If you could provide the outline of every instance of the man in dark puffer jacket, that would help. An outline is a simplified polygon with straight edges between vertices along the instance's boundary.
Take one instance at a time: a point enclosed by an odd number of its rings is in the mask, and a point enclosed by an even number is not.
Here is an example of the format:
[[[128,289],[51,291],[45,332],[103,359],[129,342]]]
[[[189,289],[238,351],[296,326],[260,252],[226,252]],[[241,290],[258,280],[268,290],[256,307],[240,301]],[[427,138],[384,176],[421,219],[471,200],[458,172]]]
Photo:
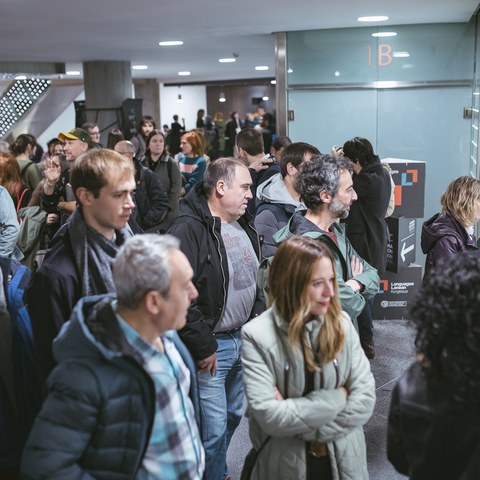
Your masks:
[[[198,294],[191,281],[193,272],[186,258],[178,249],[178,241],[172,237],[147,234],[130,238],[118,253],[113,266],[113,274],[118,300],[110,295],[83,298],[78,303],[71,318],[54,341],[54,354],[58,364],[47,381],[48,395],[31,431],[22,459],[22,479],[93,479],[126,480],[138,476],[152,479],[169,478],[200,480],[203,474],[204,454],[189,392],[196,402],[196,390],[190,388],[195,379],[182,359],[181,352],[188,354],[174,330],[184,327],[188,306]]]

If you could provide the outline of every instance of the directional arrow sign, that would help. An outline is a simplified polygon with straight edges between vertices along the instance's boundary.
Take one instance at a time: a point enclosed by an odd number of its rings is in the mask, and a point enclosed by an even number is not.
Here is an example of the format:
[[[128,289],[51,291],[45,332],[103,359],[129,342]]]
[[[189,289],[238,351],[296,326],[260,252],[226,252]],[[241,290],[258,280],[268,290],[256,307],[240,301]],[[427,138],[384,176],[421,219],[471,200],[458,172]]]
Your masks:
[[[410,245],[411,246],[406,247],[406,242],[403,242],[402,244],[401,255],[402,261],[405,262],[405,255],[414,249],[414,244]]]

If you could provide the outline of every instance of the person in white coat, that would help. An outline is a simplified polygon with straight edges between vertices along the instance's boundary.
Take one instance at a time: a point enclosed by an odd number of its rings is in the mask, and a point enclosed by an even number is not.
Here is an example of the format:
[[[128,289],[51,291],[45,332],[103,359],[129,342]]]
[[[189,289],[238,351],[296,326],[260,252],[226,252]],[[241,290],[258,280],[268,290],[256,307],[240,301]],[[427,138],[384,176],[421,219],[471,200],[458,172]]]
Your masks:
[[[368,476],[363,425],[370,419],[375,403],[375,385],[368,361],[361,348],[358,336],[348,315],[341,310],[332,255],[322,243],[306,237],[292,237],[282,243],[274,256],[269,273],[271,308],[242,327],[242,358],[250,436],[254,449],[258,452],[251,476],[252,480],[284,479],[367,480]]]

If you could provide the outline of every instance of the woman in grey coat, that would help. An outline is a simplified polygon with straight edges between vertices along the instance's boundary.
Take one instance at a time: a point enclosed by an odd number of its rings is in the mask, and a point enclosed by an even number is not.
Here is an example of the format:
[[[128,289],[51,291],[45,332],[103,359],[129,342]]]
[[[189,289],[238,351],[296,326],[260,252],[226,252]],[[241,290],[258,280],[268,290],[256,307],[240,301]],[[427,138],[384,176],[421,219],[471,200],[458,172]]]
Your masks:
[[[252,447],[259,451],[251,479],[279,479],[368,480],[364,434],[362,428],[372,414],[375,401],[375,386],[369,363],[361,349],[358,336],[348,315],[341,310],[331,253],[322,243],[305,237],[292,237],[281,244],[271,264],[269,279],[271,308],[242,328],[242,359]]]

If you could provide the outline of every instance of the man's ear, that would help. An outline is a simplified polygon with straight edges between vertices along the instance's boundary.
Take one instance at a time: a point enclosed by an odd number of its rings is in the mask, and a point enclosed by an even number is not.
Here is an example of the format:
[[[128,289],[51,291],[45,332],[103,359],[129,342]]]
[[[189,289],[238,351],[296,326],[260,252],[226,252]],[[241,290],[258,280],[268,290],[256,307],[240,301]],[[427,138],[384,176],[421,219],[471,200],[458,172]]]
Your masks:
[[[286,166],[288,176],[294,176],[298,173],[298,169],[290,162],[288,162]]]
[[[323,189],[319,192],[319,196],[321,200],[324,204],[330,204],[333,198],[327,191]]]
[[[82,151],[85,152],[89,149],[89,145],[87,143],[83,142],[82,141],[81,148],[82,146]]]
[[[153,315],[157,315],[164,310],[164,306],[165,300],[163,296],[157,291],[151,290],[145,294],[143,301],[147,312]]]
[[[245,160],[247,159],[247,155],[244,149],[241,148],[237,146],[236,147],[238,154],[238,158],[243,159],[241,160]]]
[[[216,185],[216,189],[215,189],[218,196],[223,197],[227,188],[226,182],[223,180],[218,180]]]
[[[84,187],[78,187],[75,193],[78,200],[83,206],[91,206],[94,198],[93,192],[90,191]]]

